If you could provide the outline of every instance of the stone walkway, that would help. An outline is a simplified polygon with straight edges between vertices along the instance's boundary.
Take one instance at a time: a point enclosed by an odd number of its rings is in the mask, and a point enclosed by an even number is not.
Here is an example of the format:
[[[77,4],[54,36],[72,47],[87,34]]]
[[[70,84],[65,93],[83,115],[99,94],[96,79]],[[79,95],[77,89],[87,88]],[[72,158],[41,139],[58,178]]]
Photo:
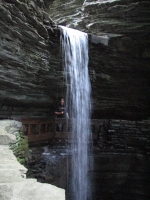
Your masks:
[[[0,121],[0,200],[65,200],[65,190],[49,184],[44,183],[40,183],[35,179],[26,179],[26,175],[27,169],[22,165],[18,162],[12,151],[9,147],[9,143],[11,140],[9,137],[9,133],[7,133],[8,127],[8,119],[7,122],[7,129],[6,126],[1,126],[2,121]],[[15,122],[13,121],[14,128],[15,127],[17,127]],[[11,126],[12,128],[12,122],[10,119]],[[13,139],[14,141],[14,136]]]

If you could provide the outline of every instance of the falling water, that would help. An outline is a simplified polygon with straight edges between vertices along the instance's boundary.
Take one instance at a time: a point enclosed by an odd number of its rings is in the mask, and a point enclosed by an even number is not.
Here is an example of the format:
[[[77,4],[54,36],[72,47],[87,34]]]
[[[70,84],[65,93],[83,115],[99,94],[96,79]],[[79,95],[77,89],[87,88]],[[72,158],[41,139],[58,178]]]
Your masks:
[[[85,200],[90,199],[90,189],[89,191],[90,183],[88,173],[89,163],[90,165],[88,153],[89,149],[89,142],[91,135],[90,124],[91,102],[90,96],[91,94],[91,87],[88,72],[88,38],[87,34],[76,30],[60,26],[61,33],[61,38],[62,50],[64,62],[64,72],[66,81],[67,89],[67,102],[72,125],[71,130],[72,140],[71,144],[72,152],[72,179],[71,183],[72,187],[71,192],[72,190],[72,195],[71,200]]]

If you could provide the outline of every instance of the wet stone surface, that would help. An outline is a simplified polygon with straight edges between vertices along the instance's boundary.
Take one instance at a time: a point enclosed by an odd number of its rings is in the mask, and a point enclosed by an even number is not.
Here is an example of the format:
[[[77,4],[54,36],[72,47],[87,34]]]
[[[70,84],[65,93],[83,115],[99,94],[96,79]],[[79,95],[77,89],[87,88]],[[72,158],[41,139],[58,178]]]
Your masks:
[[[67,184],[66,182],[67,172],[66,165],[67,161],[70,156],[71,153],[70,153],[69,149],[66,148],[66,145],[64,141],[59,141],[54,144],[47,145],[43,146],[34,146],[30,147],[30,155],[29,159],[26,164],[27,169],[28,167],[27,177],[33,178],[34,177],[40,182],[49,183],[65,189]]]
[[[109,120],[101,120],[97,129],[91,131],[98,136],[91,141],[93,145],[92,153],[89,154],[93,160],[93,167],[89,167],[89,175],[91,179],[92,190],[93,196],[93,200],[149,200],[150,194],[149,190],[150,184],[150,140],[149,136],[150,130],[150,120],[135,121],[116,119]],[[39,182],[43,182],[53,184],[66,190],[66,200],[71,200],[70,193],[71,161],[71,154],[74,152],[70,150],[70,143],[69,138],[65,140],[56,140],[48,144],[41,146],[30,146],[30,156],[26,166],[28,169],[27,177],[35,177]]]
[[[149,188],[150,184],[150,157],[143,152],[145,151],[137,150],[133,147],[126,149],[119,142],[115,142],[118,137],[114,137],[114,141],[117,148],[110,147],[112,143],[110,141],[110,146],[106,145],[102,147],[98,146],[97,143],[93,142],[93,154],[91,154],[94,164],[92,168],[89,168],[89,175],[91,179],[92,186],[93,200],[148,200],[150,196]],[[71,156],[72,152],[69,148],[69,141],[61,140],[57,140],[52,144],[39,146],[30,146],[30,157],[26,165],[28,169],[27,177],[34,177],[40,182],[53,184],[66,190],[66,200],[70,200],[70,189],[71,163]]]

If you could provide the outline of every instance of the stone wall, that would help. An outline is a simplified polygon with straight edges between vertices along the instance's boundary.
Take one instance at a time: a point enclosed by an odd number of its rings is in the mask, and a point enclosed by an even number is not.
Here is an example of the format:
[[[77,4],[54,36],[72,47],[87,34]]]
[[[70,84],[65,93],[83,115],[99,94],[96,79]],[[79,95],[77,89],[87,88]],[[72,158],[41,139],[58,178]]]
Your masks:
[[[98,139],[97,143],[101,150],[104,151],[121,152],[132,153],[143,153],[147,155],[150,155],[150,120],[136,121],[122,120],[118,120],[112,119],[110,120],[106,120],[102,121],[102,123],[99,128],[99,132]]]
[[[149,188],[150,186],[150,175],[149,177],[150,169],[150,159],[146,155],[138,153],[122,153],[102,152],[94,156],[94,171],[91,172],[91,176],[93,187],[93,195],[96,200],[148,200],[150,196]]]
[[[94,195],[96,200],[132,200],[148,200],[150,197],[149,187],[150,187],[150,129],[150,120],[137,121],[121,120],[116,120],[113,119],[109,120],[102,120],[99,130],[98,140],[95,143],[97,148],[94,151],[94,171],[90,173],[92,178],[93,184],[93,189]]]

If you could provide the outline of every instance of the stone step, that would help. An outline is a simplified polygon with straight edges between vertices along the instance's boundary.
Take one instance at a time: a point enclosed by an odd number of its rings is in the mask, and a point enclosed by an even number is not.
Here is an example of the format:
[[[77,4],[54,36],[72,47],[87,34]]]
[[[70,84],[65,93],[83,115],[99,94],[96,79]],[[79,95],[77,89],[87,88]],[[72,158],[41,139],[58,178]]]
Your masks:
[[[14,155],[12,151],[13,150],[7,150],[9,149],[4,150],[0,149],[0,155],[5,155],[3,156],[7,155],[5,156],[10,155],[14,156],[12,155]]]
[[[2,158],[1,156],[0,163],[5,164],[17,164],[17,162],[18,162],[16,158],[12,159],[14,158],[7,160],[9,159],[4,159],[6,158],[2,159]]]
[[[23,179],[19,170],[17,169],[8,169],[10,170],[6,169],[0,169],[0,183],[8,183],[16,181],[22,181],[22,179]]]
[[[9,169],[7,170],[12,169],[26,169],[27,170],[24,166],[19,163],[14,163],[16,164],[11,163],[13,164],[9,163],[0,163],[0,169]]]
[[[14,185],[18,185],[19,184],[24,185],[28,184],[28,185],[37,183],[37,180],[33,178],[30,178],[26,179],[22,178],[21,181],[15,181],[14,179],[14,182],[12,182],[0,183],[0,188],[5,185],[14,186]]]
[[[14,155],[12,150],[8,149],[4,150],[6,149],[0,149],[0,157],[1,155],[0,159],[2,157],[4,157],[6,161],[6,159],[9,160],[11,158],[16,159],[16,157]]]
[[[0,199],[3,200],[34,200],[42,200],[40,199],[47,200],[65,200],[65,190],[49,184],[43,183],[45,184],[36,182],[36,179],[23,179],[23,181],[22,182],[4,183],[0,183]]]
[[[1,169],[5,170],[9,170],[7,171],[11,170],[15,170],[15,169],[19,170],[21,175],[26,174],[27,170],[24,166],[18,163],[16,164],[10,164],[12,163],[6,164],[7,163],[3,164],[0,164],[0,171]]]
[[[16,136],[12,134],[2,134],[2,132],[0,132],[0,145],[7,145],[11,143],[14,143],[16,140]]]
[[[4,161],[11,160],[17,160],[14,156],[13,154],[1,154],[0,152],[0,160],[6,160]]]
[[[34,183],[30,183],[27,181],[26,180],[26,184],[20,183],[22,184],[17,183],[16,185],[15,183],[14,192],[13,190],[14,195],[12,199],[10,200],[42,200],[40,199],[49,200],[65,200],[65,190],[64,190],[52,185],[44,183],[37,183],[39,182]],[[19,190],[17,189],[19,186]]]
[[[0,151],[3,150],[10,150],[10,147],[7,145],[0,145]]]
[[[2,169],[10,171],[8,170],[17,170],[19,171],[21,176],[25,177],[25,173],[27,172],[27,169],[22,165],[18,162],[12,151],[12,150],[9,149],[7,145],[7,147],[3,146],[0,145],[0,170]]]
[[[0,135],[6,135],[7,133],[7,131],[6,131],[4,126],[1,126],[0,129]]]
[[[17,190],[20,191],[21,191],[25,184],[26,186],[27,184],[27,179],[23,179],[22,177],[21,181],[12,182],[6,183],[8,182],[4,183],[0,183],[0,200],[12,200],[12,199],[16,200],[20,198],[20,200],[24,200],[22,198],[18,197],[15,199],[14,197],[14,193],[16,189],[15,187],[17,187]],[[36,179],[28,179],[28,185],[30,186],[31,183],[36,183]]]

